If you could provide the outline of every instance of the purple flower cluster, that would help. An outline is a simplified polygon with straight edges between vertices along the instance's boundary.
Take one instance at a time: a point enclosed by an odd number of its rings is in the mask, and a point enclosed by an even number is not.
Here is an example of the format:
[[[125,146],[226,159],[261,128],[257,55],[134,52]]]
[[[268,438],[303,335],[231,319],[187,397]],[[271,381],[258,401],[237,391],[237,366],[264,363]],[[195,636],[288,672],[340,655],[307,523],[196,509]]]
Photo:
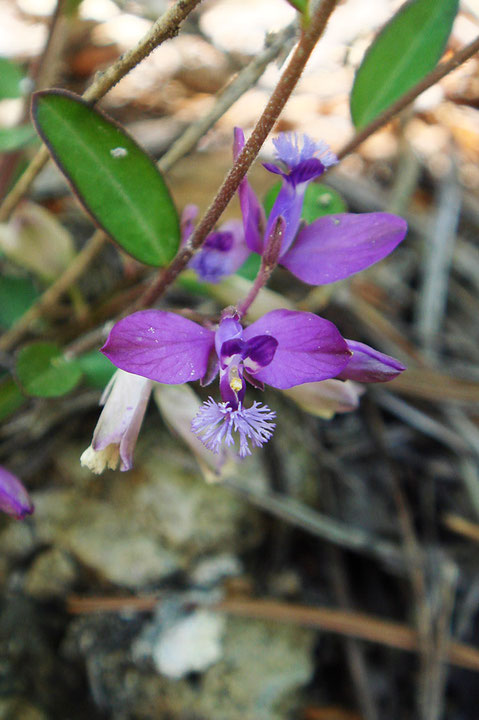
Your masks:
[[[211,398],[200,409],[192,424],[192,429],[210,450],[218,452],[223,444],[227,446],[234,444],[234,434],[238,435],[240,456],[250,455],[249,440],[256,448],[271,438],[274,428],[274,413],[266,406],[256,402],[250,407],[245,407],[246,382],[262,390],[266,384],[279,389],[286,389],[305,383],[322,381],[331,378],[352,379],[364,382],[381,382],[394,377],[404,369],[401,363],[363,344],[345,340],[333,323],[311,313],[275,309],[244,329],[235,311],[225,311],[216,331],[172,313],[158,310],[144,310],[122,319],[114,326],[102,351],[116,366],[128,372],[163,384],[177,384],[198,380],[205,384],[218,376],[222,402],[218,404]]]
[[[269,440],[273,434],[275,413],[262,403],[245,404],[247,383],[261,390],[267,385],[284,390],[333,378],[364,383],[389,381],[405,369],[400,362],[362,343],[344,339],[333,323],[308,312],[275,309],[244,328],[241,321],[241,313],[233,308],[224,311],[217,327],[203,326],[174,313],[152,309],[137,312],[121,320],[114,326],[102,351],[123,373],[113,386],[90,447],[81,459],[96,472],[121,460],[121,470],[131,467],[132,452],[151,389],[151,381],[173,385],[199,380],[204,386],[219,376],[220,403],[211,397],[201,406],[192,423],[192,430],[209,450],[217,454],[238,442],[238,454],[243,457]],[[388,255],[404,237],[407,228],[404,220],[388,213],[345,214],[322,216],[307,227],[300,221],[306,186],[337,161],[325,144],[315,142],[306,136],[280,135],[275,143],[279,164],[265,164],[266,169],[282,178],[282,185],[268,218],[246,178],[238,189],[243,222],[226,223],[208,237],[201,251],[194,256],[191,264],[202,279],[213,282],[237,270],[252,250],[267,257],[271,239],[279,243],[278,261],[304,282],[317,285],[340,280],[368,267]],[[183,243],[188,242],[197,212],[194,206],[187,206],[182,219]],[[235,132],[234,154],[236,158],[245,144],[243,133],[238,128]]]
[[[210,235],[191,263],[201,279],[215,282],[239,269],[250,252],[262,254],[279,217],[285,223],[278,262],[305,283],[313,285],[328,284],[348,277],[368,267],[387,256],[403,240],[408,226],[401,217],[385,212],[355,214],[345,213],[323,216],[308,225],[302,223],[301,216],[306,189],[311,181],[321,176],[328,168],[337,163],[337,159],[324,142],[316,143],[306,135],[281,134],[274,142],[279,164],[263,163],[266,169],[282,178],[282,185],[267,220],[263,208],[246,177],[241,183],[238,191],[243,221],[243,230],[234,222],[222,226],[220,230]],[[187,240],[193,229],[195,206],[187,206],[183,218],[183,240]],[[234,157],[237,158],[244,145],[244,136],[241,129],[235,128]],[[230,233],[234,240],[225,240],[224,233]]]

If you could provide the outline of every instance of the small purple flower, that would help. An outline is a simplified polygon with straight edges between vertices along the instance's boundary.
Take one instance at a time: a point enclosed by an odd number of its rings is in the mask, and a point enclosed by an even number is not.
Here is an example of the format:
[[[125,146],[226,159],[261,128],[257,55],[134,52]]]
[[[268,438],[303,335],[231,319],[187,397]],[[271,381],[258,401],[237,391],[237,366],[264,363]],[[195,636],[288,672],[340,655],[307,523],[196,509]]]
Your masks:
[[[404,365],[394,358],[378,351],[361,342],[346,340],[347,345],[352,354],[348,363],[344,369],[338,374],[338,378],[344,380],[351,380],[362,383],[371,383],[386,382],[393,379],[406,369]]]
[[[87,467],[94,473],[101,473],[107,468],[115,470],[120,463],[120,471],[126,471],[132,468],[133,453],[151,392],[153,383],[145,377],[118,370],[111,379],[104,391],[100,403],[104,406],[93,435],[92,443],[84,452],[80,459],[81,464]]]
[[[398,216],[384,212],[356,214],[344,213],[321,217],[308,226],[301,226],[301,214],[307,185],[338,160],[324,143],[316,143],[306,135],[301,138],[293,134],[282,134],[274,142],[278,158],[285,168],[275,164],[264,163],[267,170],[282,177],[283,182],[263,232],[264,220],[258,208],[259,203],[247,181],[243,181],[239,193],[246,243],[251,250],[262,255],[265,240],[280,215],[285,220],[285,229],[279,258],[279,262],[303,282],[313,285],[322,285],[346,278],[370,266],[387,256],[403,239],[407,230],[407,223]],[[235,131],[235,145],[240,148],[244,145],[244,135],[238,127]]]
[[[0,511],[4,512],[18,519],[23,519],[34,512],[34,507],[25,488],[19,479],[5,468],[0,466]]]
[[[114,326],[102,351],[116,366],[124,370],[164,384],[177,384],[197,380],[212,380],[218,372],[222,402],[218,404],[210,398],[201,408],[193,422],[192,429],[209,449],[217,453],[221,446],[233,444],[235,433],[239,438],[239,453],[241,458],[250,453],[249,442],[257,447],[269,441],[274,429],[274,413],[266,406],[256,402],[245,408],[246,382],[261,389],[267,384],[282,390],[302,383],[315,382],[337,376],[348,364],[351,354],[345,341],[332,323],[311,313],[282,310],[272,311],[244,329],[236,312],[225,313],[216,331],[204,327],[173,313],[156,310],[144,310],[122,319]]]

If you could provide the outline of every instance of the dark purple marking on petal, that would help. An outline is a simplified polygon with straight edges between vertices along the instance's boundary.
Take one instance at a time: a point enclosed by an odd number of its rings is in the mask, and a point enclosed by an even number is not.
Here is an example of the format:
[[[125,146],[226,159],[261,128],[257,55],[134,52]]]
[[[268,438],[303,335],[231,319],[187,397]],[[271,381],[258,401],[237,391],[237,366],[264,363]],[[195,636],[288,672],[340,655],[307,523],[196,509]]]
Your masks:
[[[320,218],[300,231],[294,243],[281,259],[281,263],[302,281],[314,285],[327,284],[347,277],[368,267],[387,256],[403,239],[407,230],[407,223],[400,217],[386,213],[366,213],[362,214],[345,214],[331,215]]]
[[[291,170],[291,172],[288,177],[288,182],[296,186],[305,182],[308,182],[324,173],[325,169],[325,165],[317,158],[311,158],[301,162]]]
[[[243,351],[244,367],[249,373],[254,374],[271,363],[274,357],[279,342],[273,337],[269,335],[258,335],[248,340]]]
[[[214,332],[176,314],[157,310],[144,310],[133,314],[119,321],[113,328],[102,351],[117,367],[132,373],[166,384],[178,384],[199,379],[205,375],[208,365],[209,354],[214,345]]]
[[[22,519],[33,512],[34,508],[33,504],[25,488],[19,478],[5,468],[0,466],[0,511],[4,512],[18,519]]]
[[[244,330],[243,337],[247,340],[259,334],[272,335],[279,343],[271,363],[254,375],[257,379],[279,389],[284,389],[307,382],[314,382],[337,376],[346,365],[351,355],[346,343],[333,323],[311,313],[286,310],[273,310]]]
[[[371,383],[386,382],[393,379],[406,369],[404,365],[394,358],[378,351],[361,342],[346,340],[348,347],[353,353],[348,363],[337,377],[344,380],[348,379],[363,383]]]
[[[244,357],[244,353],[246,348],[246,343],[240,338],[234,338],[225,341],[222,345],[220,353],[220,362],[222,366],[226,366],[233,357],[239,355],[241,358]]]

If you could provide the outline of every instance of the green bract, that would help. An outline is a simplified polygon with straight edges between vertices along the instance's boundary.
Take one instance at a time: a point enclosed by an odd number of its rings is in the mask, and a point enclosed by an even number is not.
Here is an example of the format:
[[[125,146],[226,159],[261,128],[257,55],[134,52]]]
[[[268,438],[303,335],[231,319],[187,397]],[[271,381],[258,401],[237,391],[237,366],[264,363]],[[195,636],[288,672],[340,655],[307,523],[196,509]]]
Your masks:
[[[74,94],[63,91],[38,92],[33,96],[32,113],[37,130],[47,145],[54,159],[71,184],[83,205],[103,230],[127,252],[143,263],[155,266],[164,266],[175,256],[179,245],[180,235],[178,215],[167,187],[152,158],[118,125]]]

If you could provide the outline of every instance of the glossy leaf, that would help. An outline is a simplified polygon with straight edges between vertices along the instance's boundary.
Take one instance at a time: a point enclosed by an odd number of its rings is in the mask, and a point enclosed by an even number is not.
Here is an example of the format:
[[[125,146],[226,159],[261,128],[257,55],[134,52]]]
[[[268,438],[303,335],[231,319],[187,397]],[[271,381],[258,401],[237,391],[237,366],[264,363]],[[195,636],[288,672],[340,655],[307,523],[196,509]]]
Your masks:
[[[22,387],[29,395],[40,397],[52,397],[64,395],[74,388],[81,378],[82,371],[77,362],[68,360],[63,355],[60,348],[56,344],[47,342],[38,342],[25,347],[19,352],[16,367],[16,373]]]
[[[63,91],[47,91],[34,94],[32,112],[37,130],[48,146],[54,159],[71,184],[85,208],[112,239],[136,259],[148,265],[163,266],[173,258],[179,246],[180,234],[178,216],[168,189],[154,162],[122,128],[74,94]]]
[[[4,57],[0,57],[0,100],[7,99],[21,98],[22,92],[21,84],[24,77],[22,72],[16,64]]]
[[[459,0],[411,0],[402,6],[393,18],[381,31],[369,48],[356,74],[350,101],[352,119],[357,129],[364,127],[418,82],[433,69],[443,53],[458,9]]]
[[[16,127],[0,128],[0,152],[10,152],[21,148],[37,140],[37,137],[34,128],[29,124]]]
[[[0,326],[9,328],[27,311],[40,294],[30,278],[19,277],[10,275],[0,276]]]

